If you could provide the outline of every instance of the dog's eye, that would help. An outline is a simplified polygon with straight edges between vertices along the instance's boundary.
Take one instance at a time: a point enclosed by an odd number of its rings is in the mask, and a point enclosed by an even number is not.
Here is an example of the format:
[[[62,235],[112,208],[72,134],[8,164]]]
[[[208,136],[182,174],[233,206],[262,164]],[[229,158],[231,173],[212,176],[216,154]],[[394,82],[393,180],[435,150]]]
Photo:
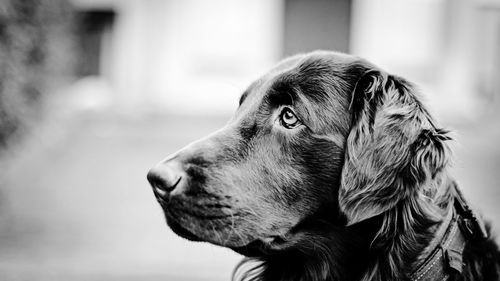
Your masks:
[[[281,125],[288,129],[291,129],[297,127],[300,123],[299,119],[297,118],[295,114],[292,110],[288,108],[284,108],[280,115],[280,121]]]

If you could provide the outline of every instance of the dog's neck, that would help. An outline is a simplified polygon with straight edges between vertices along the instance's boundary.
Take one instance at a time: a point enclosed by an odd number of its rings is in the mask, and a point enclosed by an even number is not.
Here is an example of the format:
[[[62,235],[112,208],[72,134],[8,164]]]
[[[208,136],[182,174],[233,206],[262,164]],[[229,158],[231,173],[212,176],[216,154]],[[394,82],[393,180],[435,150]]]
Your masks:
[[[361,278],[363,271],[359,269],[368,267],[371,258],[374,254],[370,249],[370,244],[376,234],[378,226],[382,223],[382,216],[378,216],[348,227],[340,227],[325,220],[313,222],[305,222],[306,225],[301,225],[302,230],[295,245],[289,249],[265,254],[256,259],[245,259],[246,262],[258,261],[256,265],[248,271],[244,272],[237,280],[287,281],[292,280],[323,280],[327,281],[340,280],[356,280]],[[312,228],[308,228],[308,223],[315,224]],[[239,272],[244,268],[237,268]]]
[[[450,225],[451,221],[453,217],[453,209],[450,203],[450,206],[442,211],[444,215],[442,220],[437,224],[434,227],[430,228],[430,232],[433,233],[432,239],[421,253],[420,253],[415,262],[415,264],[422,264],[429,256],[440,244],[446,232]]]
[[[322,221],[324,227],[315,228],[309,233],[303,234],[301,239],[294,248],[259,258],[261,265],[255,268],[252,276],[259,276],[255,280],[326,280],[405,280],[412,271],[421,264],[437,245],[446,229],[446,219],[450,209],[452,198],[450,191],[452,180],[447,177],[431,184],[439,184],[440,194],[435,194],[432,202],[418,201],[424,199],[418,198],[401,202],[393,209],[377,216],[347,227],[340,228]]]
[[[436,194],[414,196],[398,203],[396,207],[384,213],[383,222],[371,246],[373,250],[379,253],[371,262],[364,275],[360,280],[406,280],[411,273],[423,262],[439,243],[447,227],[450,212],[453,207],[453,180],[445,173],[426,184],[434,186],[428,190],[436,190]],[[421,186],[422,190],[430,186]]]

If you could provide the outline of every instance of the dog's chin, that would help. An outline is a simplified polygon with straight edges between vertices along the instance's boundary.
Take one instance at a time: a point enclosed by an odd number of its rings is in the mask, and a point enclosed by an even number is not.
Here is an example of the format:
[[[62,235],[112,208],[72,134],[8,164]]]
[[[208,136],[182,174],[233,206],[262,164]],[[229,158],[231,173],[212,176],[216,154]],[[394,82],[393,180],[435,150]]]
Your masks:
[[[230,248],[235,247],[242,247],[254,240],[251,236],[235,233],[232,225],[233,221],[229,218],[222,217],[209,219],[196,217],[192,215],[181,214],[179,213],[174,214],[166,208],[165,211],[165,215],[168,226],[179,236],[191,241],[200,242],[206,242],[221,246]]]
[[[174,233],[181,237],[191,241],[198,242],[204,241],[204,240],[188,230],[180,225],[180,224],[173,219],[167,215],[167,223],[168,225]]]
[[[259,239],[253,241],[244,245],[240,245],[236,244],[232,245],[228,244],[222,245],[210,237],[201,237],[193,233],[171,218],[169,219],[167,215],[167,224],[175,234],[190,241],[199,242],[207,242],[221,246],[227,247],[242,255],[250,257],[257,257],[266,255],[270,254],[276,250],[270,248],[269,244]]]

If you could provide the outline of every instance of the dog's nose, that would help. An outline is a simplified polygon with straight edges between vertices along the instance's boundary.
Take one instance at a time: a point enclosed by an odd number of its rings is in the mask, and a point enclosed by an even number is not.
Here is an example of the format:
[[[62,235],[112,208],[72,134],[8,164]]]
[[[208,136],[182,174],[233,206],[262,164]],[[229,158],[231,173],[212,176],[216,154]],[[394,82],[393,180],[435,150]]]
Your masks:
[[[179,184],[182,178],[182,173],[177,170],[173,165],[165,164],[159,164],[150,170],[147,175],[147,178],[154,190],[154,192],[162,197],[166,196],[176,188]]]

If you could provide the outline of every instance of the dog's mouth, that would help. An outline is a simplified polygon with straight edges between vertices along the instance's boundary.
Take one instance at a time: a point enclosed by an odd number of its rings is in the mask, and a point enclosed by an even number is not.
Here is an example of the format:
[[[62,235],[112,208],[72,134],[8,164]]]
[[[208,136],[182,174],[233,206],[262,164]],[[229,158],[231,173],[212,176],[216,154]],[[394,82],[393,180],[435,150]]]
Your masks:
[[[230,248],[237,252],[246,256],[257,256],[268,255],[288,247],[292,242],[293,232],[283,230],[269,230],[262,232],[263,229],[255,229],[259,222],[253,216],[224,208],[203,208],[203,206],[196,205],[188,206],[184,204],[181,205],[173,204],[171,200],[168,205],[166,202],[160,202],[165,214],[167,223],[174,233],[188,240],[198,242],[207,242]]]
[[[249,242],[241,233],[236,233],[233,226],[237,221],[241,219],[241,215],[235,212],[231,212],[227,210],[218,210],[213,208],[203,209],[198,206],[189,208],[185,207],[171,206],[166,206],[162,204],[166,219],[169,226],[176,234],[191,241],[202,241],[228,247],[231,245],[236,246],[240,246]]]
[[[231,249],[240,254],[250,257],[256,257],[264,255],[269,255],[276,251],[271,245],[272,244],[274,245],[279,244],[283,241],[281,238],[276,236],[277,237],[270,237],[266,239],[256,239],[251,242],[244,245],[240,245],[233,247],[228,247]],[[178,235],[188,240],[195,242],[209,242],[210,239],[207,239],[207,237],[201,237],[186,228],[180,223],[168,212],[166,212],[167,222],[172,231]]]

